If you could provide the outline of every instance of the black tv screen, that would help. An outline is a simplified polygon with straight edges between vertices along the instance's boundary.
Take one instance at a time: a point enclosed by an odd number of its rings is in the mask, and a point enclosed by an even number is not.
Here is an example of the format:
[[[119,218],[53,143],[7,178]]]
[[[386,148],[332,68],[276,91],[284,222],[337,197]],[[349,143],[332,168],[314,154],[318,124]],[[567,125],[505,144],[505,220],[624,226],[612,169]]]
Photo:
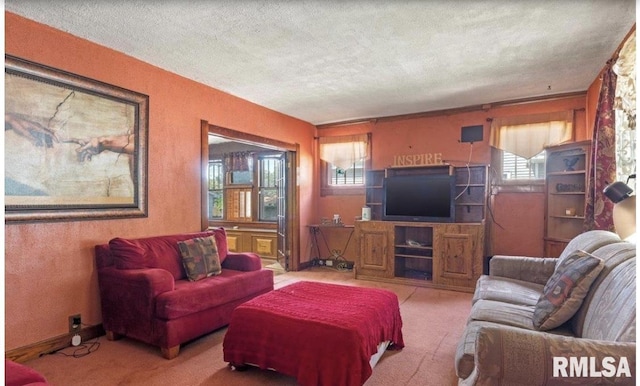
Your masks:
[[[384,183],[383,210],[383,220],[402,221],[447,222],[453,222],[455,218],[454,211],[454,177],[448,174],[432,174],[428,175],[411,175],[393,176],[385,178]]]

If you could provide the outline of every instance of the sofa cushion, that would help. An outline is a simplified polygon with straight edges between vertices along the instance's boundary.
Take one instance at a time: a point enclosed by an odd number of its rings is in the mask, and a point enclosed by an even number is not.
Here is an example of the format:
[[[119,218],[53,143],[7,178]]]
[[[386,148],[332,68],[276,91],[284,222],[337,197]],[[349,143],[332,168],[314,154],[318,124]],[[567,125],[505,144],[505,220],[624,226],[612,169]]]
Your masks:
[[[635,283],[631,286],[627,284],[615,283],[622,286],[618,288],[613,288],[609,286],[600,286],[605,280],[610,283],[608,278],[614,268],[631,259],[635,259],[636,253],[636,245],[628,242],[621,242],[607,245],[593,252],[594,255],[604,260],[604,267],[592,285],[580,308],[572,318],[571,322],[575,336],[582,336],[583,327],[584,327],[587,314],[591,308],[592,301],[595,309],[602,307],[609,309],[614,306],[612,299],[616,299],[617,305],[624,307],[625,314],[632,308],[628,306],[622,306],[626,302],[618,303],[618,298],[624,290],[628,297],[631,290],[635,291]],[[621,311],[613,312],[606,315],[622,315]],[[633,308],[635,311],[635,302],[633,302]],[[596,304],[604,301],[604,304]],[[622,318],[617,318],[616,322],[620,320]],[[634,276],[626,280],[631,280]]]
[[[157,296],[155,309],[156,317],[166,320],[171,320],[202,311],[244,298],[259,292],[263,292],[266,287],[273,289],[273,275],[265,275],[263,270],[245,272],[228,269],[223,269],[220,275],[210,277],[194,282],[186,280],[179,280],[175,282],[175,290],[166,292]]]
[[[534,330],[533,323],[533,315],[534,307],[530,306],[507,303],[491,300],[480,299],[472,306],[469,317],[469,321],[484,321],[524,328],[530,330]]]
[[[178,246],[180,250],[183,265],[185,269],[187,277],[190,281],[197,281],[206,277],[220,274],[221,270],[221,266],[216,245],[216,241],[214,236],[200,237],[178,242]]]
[[[117,269],[143,269],[148,267],[148,262],[145,249],[140,246],[135,240],[130,240],[122,238],[115,238],[109,241],[109,247],[114,258],[114,263]]]
[[[214,234],[216,242],[219,257],[221,265],[225,261],[228,254],[228,247],[227,243],[226,232],[224,228],[221,227],[210,230]]]
[[[226,231],[222,228],[217,228],[206,231],[132,239],[114,238],[108,243],[113,257],[114,265],[119,269],[129,269],[158,268],[168,270],[176,280],[183,279],[186,275],[177,243],[186,240],[198,237],[207,237],[213,235],[215,237],[219,258],[221,263],[226,259],[227,255]]]
[[[579,308],[591,285],[603,268],[603,260],[584,251],[576,251],[561,261],[545,286],[533,313],[533,324],[536,329],[545,330],[556,328],[570,319]]]
[[[604,278],[595,289],[585,311],[584,322],[581,332],[581,337],[589,339],[619,342],[636,342],[636,258],[633,257],[614,267]]]
[[[574,237],[568,244],[558,258],[556,265],[557,266],[565,259],[571,255],[576,251],[579,250],[591,253],[600,248],[608,244],[617,243],[622,241],[617,234],[609,231],[601,230],[592,230],[580,234]]]
[[[476,284],[476,287],[472,301],[472,305],[480,299],[500,301],[507,303],[517,304],[529,306],[536,306],[545,285],[519,280],[497,276],[489,276],[485,275],[480,277]]]

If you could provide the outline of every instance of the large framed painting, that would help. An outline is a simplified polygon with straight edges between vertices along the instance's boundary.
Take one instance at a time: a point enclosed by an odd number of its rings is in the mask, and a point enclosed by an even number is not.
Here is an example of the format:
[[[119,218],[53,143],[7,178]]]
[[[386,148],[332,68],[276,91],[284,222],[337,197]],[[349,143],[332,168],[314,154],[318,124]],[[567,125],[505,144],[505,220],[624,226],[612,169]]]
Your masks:
[[[7,55],[5,59],[5,160],[5,222],[64,221],[147,216],[148,96]]]

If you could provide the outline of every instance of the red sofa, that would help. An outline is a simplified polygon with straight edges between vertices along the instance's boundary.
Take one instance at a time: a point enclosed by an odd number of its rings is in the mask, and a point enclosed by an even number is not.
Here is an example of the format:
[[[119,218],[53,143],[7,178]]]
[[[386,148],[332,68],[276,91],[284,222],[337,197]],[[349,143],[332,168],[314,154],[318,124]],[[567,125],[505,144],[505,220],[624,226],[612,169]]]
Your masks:
[[[178,355],[181,344],[228,325],[233,311],[237,306],[259,295],[273,290],[273,272],[263,268],[259,256],[253,253],[230,253],[227,248],[226,233],[222,227],[208,231],[133,239],[114,238],[107,244],[95,245],[96,259],[103,323],[108,339],[113,340],[126,336],[160,347],[164,358],[171,359]],[[211,276],[194,282],[188,281],[177,242],[214,235],[223,272],[216,276]]]
[[[5,358],[5,386],[46,386],[50,385],[42,374],[24,365]]]

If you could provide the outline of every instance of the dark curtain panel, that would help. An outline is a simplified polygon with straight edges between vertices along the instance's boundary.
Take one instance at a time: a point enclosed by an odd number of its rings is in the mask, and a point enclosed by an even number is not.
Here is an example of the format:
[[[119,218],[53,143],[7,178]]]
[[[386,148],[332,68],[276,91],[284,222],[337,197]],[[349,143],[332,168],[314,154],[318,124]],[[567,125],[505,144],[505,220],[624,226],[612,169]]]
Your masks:
[[[231,153],[225,153],[224,156],[225,169],[229,172],[245,171],[249,171],[249,158],[251,157],[251,153],[247,152],[233,152]]]
[[[615,120],[614,101],[617,76],[611,68],[613,61],[609,61],[603,76],[603,80],[597,108],[596,117],[592,139],[592,147],[588,186],[586,194],[585,220],[584,229],[588,230],[597,229],[614,231],[612,216],[613,203],[603,195],[603,189],[609,184],[616,180],[615,129]]]

